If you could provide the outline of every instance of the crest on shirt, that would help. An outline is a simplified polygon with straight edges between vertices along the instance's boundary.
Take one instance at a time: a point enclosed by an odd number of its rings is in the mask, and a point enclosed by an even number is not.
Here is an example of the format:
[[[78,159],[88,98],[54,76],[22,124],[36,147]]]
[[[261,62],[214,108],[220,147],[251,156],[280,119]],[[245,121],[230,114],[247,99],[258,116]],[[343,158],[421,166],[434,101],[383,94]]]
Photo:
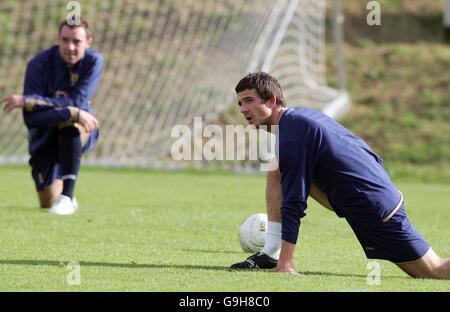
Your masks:
[[[79,79],[79,75],[75,73],[72,73],[71,76],[71,84],[72,86],[77,83],[78,79]]]

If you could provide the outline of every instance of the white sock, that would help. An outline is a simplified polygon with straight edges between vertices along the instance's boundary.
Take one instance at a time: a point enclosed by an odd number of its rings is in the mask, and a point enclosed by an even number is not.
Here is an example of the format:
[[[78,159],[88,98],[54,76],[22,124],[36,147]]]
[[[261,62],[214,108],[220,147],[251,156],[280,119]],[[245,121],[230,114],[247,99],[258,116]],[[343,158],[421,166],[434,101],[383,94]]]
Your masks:
[[[281,223],[279,222],[275,222],[269,221],[267,226],[266,239],[263,250],[260,252],[262,252],[272,258],[278,260],[279,258],[281,247]]]

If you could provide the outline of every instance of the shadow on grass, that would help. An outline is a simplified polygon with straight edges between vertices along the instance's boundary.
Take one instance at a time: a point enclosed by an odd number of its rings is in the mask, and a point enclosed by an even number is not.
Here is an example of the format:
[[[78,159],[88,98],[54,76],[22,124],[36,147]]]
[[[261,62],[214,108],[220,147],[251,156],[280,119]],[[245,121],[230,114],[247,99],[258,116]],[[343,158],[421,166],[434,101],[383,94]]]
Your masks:
[[[140,268],[138,269],[146,268],[150,269],[154,268],[159,269],[165,269],[169,268],[180,269],[190,269],[213,270],[227,270],[227,267],[219,266],[195,265],[188,265],[166,264],[141,264],[132,262],[128,263],[113,263],[101,262],[81,261],[77,263],[79,263],[81,267],[86,266],[101,267],[136,268]],[[58,266],[62,267],[63,266],[61,261],[43,260],[0,260],[0,264],[25,265],[39,265]],[[64,266],[70,263],[68,262],[64,262]]]
[[[186,269],[209,270],[213,270],[228,271],[238,273],[253,272],[253,270],[233,270],[223,266],[214,266],[190,264],[186,265],[170,264],[142,264],[131,262],[133,263],[112,263],[102,262],[80,261],[79,263],[81,267],[85,266],[102,267],[128,268],[149,269]],[[63,267],[62,262],[61,261],[43,260],[0,260],[0,264],[19,265],[42,265]],[[300,274],[306,276],[315,276],[313,275],[322,276],[349,277],[366,278],[367,275],[356,274],[324,272],[318,271],[314,272],[308,271],[300,271]],[[389,279],[403,279],[408,278],[407,276],[388,276]],[[271,273],[276,273],[274,269],[269,270],[260,270],[260,272]],[[68,265],[69,262],[65,262],[64,266]]]
[[[1,206],[0,204],[0,209],[6,209],[21,210],[29,212],[31,210],[41,211],[48,212],[48,209],[39,208],[38,205],[24,205],[20,206],[16,205],[2,204]]]
[[[205,249],[181,249],[181,251],[188,252],[208,253],[219,253],[217,254],[224,253],[235,254],[240,253],[235,250],[217,250],[209,249],[211,250]]]

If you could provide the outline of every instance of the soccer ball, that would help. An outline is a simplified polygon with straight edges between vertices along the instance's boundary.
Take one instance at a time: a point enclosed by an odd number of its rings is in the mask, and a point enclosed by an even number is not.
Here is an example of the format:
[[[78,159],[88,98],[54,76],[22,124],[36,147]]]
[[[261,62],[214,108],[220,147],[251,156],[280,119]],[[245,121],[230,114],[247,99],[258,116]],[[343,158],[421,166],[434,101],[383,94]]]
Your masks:
[[[266,238],[267,224],[268,220],[267,218],[267,214],[259,213],[251,216],[244,220],[240,226],[239,231],[239,240],[242,247],[244,251],[249,252],[255,253],[261,251],[264,246]]]

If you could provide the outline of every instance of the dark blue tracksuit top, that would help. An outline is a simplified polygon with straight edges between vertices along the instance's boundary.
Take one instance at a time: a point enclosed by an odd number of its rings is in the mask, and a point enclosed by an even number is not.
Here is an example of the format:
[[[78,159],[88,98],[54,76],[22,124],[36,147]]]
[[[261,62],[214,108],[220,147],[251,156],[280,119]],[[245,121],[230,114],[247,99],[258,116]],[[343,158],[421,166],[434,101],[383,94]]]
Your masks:
[[[100,53],[92,49],[87,49],[82,59],[72,68],[64,62],[59,52],[59,46],[55,45],[49,49],[43,51],[30,60],[27,66],[24,84],[24,90],[23,94],[25,99],[33,99],[48,105],[34,105],[33,112],[37,111],[49,109],[49,107],[58,107],[63,108],[69,106],[74,106],[94,114],[90,105],[90,100],[94,95],[100,82],[101,75],[103,68],[103,59]],[[33,124],[33,119],[26,115],[28,112],[25,105],[23,112],[24,119],[29,131],[29,150],[31,154],[40,149],[45,147],[49,140],[53,140],[57,131],[57,127],[51,125],[44,127],[39,127]],[[60,116],[56,116],[55,123],[60,123],[70,119],[70,112],[65,109],[60,111]]]
[[[279,123],[279,136],[277,142],[277,149],[282,188],[282,239],[291,243],[296,244],[301,219],[304,215],[312,182],[325,193],[336,214],[340,217],[350,218],[357,222],[379,222],[388,215],[400,201],[401,195],[382,166],[382,159],[360,138],[331,118],[320,112],[305,108],[289,108],[282,116]]]

